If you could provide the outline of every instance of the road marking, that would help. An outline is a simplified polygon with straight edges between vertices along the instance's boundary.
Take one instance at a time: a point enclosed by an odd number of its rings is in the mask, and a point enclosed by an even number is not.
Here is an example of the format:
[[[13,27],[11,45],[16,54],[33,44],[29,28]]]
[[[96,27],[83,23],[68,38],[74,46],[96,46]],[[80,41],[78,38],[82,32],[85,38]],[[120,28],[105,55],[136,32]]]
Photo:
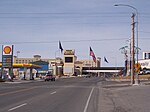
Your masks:
[[[23,106],[27,105],[27,103],[23,103],[25,104],[22,104],[18,106],[12,108],[7,111],[12,111]]]
[[[92,95],[94,88],[95,87],[93,87],[90,93],[87,101],[84,109],[84,112],[87,112],[87,109]]]
[[[51,93],[51,95],[56,93],[56,91],[55,91]]]

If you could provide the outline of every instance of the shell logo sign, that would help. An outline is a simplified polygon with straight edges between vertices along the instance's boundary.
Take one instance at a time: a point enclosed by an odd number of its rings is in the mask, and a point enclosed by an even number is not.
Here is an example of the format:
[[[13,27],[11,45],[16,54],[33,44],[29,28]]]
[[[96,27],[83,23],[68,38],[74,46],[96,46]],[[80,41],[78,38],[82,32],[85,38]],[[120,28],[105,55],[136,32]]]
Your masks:
[[[12,55],[12,45],[4,45],[3,48],[3,55]]]
[[[2,67],[10,67],[8,68],[12,67],[13,61],[13,45],[3,45],[2,48],[2,53],[3,51],[2,56]]]

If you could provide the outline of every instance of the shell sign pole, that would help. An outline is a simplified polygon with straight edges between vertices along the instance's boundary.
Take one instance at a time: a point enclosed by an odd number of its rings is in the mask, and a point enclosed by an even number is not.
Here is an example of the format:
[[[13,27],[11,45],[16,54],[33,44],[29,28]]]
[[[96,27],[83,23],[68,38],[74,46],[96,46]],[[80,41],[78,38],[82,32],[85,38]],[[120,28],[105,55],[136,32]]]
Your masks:
[[[9,68],[9,75],[12,76],[13,62],[13,45],[2,45],[2,71],[4,67],[5,68]]]

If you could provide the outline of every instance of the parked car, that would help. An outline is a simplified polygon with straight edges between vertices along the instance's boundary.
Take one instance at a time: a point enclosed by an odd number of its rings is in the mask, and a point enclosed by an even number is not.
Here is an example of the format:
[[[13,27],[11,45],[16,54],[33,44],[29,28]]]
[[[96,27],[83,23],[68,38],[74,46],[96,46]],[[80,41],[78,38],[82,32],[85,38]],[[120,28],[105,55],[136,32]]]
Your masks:
[[[84,77],[89,78],[92,76],[89,74],[88,74]]]
[[[49,80],[54,81],[55,81],[55,76],[51,74],[47,74],[46,76],[45,74],[45,79],[43,80],[47,81],[51,81]]]

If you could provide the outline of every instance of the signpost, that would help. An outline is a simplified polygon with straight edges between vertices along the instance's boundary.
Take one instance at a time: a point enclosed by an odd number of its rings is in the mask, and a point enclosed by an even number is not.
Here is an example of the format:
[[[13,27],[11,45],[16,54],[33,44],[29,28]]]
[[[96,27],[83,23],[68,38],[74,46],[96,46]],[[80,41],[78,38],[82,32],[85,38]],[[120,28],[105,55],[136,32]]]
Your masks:
[[[6,74],[4,74],[4,70],[3,72],[4,68],[8,68],[9,70],[8,75],[10,75],[12,80],[13,75],[13,45],[3,45],[2,48],[2,77],[4,78]]]

